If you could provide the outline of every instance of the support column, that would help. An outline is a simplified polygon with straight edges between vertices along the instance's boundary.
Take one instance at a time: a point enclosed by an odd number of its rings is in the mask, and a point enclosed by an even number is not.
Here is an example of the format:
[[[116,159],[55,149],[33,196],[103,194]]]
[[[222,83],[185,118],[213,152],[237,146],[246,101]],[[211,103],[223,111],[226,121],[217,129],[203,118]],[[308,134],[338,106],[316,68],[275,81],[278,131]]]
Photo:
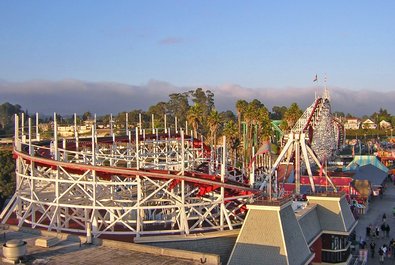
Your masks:
[[[98,231],[98,227],[97,212],[96,208],[97,192],[97,183],[96,170],[92,170],[92,215],[90,219],[92,227],[92,235],[94,238]],[[97,150],[96,143],[97,145],[96,138],[96,113],[94,116],[94,122],[92,126],[92,165],[96,167],[96,148]],[[111,116],[111,121],[112,119],[112,114]]]
[[[54,116],[54,144],[53,142],[54,146],[54,158],[57,162],[59,160],[58,145],[58,140],[57,123],[57,115],[55,111]]]
[[[296,194],[300,194],[300,178],[301,174],[300,155],[300,134],[295,134],[295,140],[294,144],[295,156],[295,192]]]
[[[126,115],[125,120],[125,131],[126,135],[128,135],[129,129],[128,130],[129,125],[128,120],[128,112],[126,112],[125,117]]]
[[[36,141],[40,141],[39,126],[39,115],[40,114],[36,113]]]
[[[164,132],[167,133],[167,116],[168,115],[164,114]]]

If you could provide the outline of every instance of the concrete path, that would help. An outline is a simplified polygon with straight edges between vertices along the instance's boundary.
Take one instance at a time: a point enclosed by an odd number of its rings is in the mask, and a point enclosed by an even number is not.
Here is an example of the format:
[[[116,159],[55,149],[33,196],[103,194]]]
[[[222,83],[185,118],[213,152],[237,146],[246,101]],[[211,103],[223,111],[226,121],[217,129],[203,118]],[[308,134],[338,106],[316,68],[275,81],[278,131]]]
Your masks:
[[[395,238],[395,218],[393,215],[392,210],[395,205],[395,187],[393,183],[387,182],[385,191],[382,199],[375,197],[371,200],[369,209],[367,214],[360,216],[357,227],[356,226],[357,241],[360,237],[365,238],[366,232],[366,228],[370,223],[374,227],[377,225],[381,226],[382,222],[382,217],[385,212],[387,217],[386,221],[390,227],[390,233],[389,238],[382,238],[380,235],[380,239],[375,238],[366,240],[369,253],[368,262],[365,264],[374,265],[379,264],[378,249],[380,247],[384,244],[388,245],[391,238]],[[371,254],[369,245],[372,239],[376,244],[376,250],[375,257],[371,259]],[[395,258],[392,256],[391,258],[385,257],[384,264],[395,264]]]

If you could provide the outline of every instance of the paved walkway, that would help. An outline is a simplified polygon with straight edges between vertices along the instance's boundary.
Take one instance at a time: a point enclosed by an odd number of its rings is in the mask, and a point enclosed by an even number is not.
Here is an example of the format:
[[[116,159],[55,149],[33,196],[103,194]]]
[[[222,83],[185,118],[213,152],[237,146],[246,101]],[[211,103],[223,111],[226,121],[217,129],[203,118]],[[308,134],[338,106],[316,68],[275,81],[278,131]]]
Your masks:
[[[368,262],[365,264],[372,265],[380,264],[379,262],[378,249],[384,244],[388,245],[391,238],[395,238],[395,218],[392,213],[392,210],[395,205],[395,187],[392,183],[388,182],[382,199],[375,197],[371,200],[369,209],[367,214],[363,215],[359,218],[357,228],[356,226],[357,241],[360,237],[365,238],[366,232],[366,227],[370,224],[372,224],[374,228],[377,224],[380,227],[382,223],[382,217],[385,212],[387,217],[386,221],[390,227],[390,233],[389,238],[382,238],[380,235],[380,238],[368,239],[366,240],[369,253]],[[369,245],[372,239],[376,244],[376,250],[375,257],[371,258],[370,248]],[[395,258],[393,257],[390,258],[386,257],[384,263],[385,264],[395,264]]]

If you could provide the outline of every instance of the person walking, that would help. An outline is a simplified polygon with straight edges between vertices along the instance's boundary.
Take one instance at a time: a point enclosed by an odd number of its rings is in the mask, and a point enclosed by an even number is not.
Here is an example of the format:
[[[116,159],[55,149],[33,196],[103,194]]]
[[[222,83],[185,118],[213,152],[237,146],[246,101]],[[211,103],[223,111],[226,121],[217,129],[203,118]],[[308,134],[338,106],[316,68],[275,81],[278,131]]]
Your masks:
[[[366,237],[365,235],[367,241],[368,239],[369,241],[371,234],[371,226],[370,225],[366,227]]]
[[[394,238],[392,238],[389,243],[389,248],[391,249],[392,257],[395,258],[395,242]]]
[[[374,258],[376,243],[373,241],[371,241],[370,246],[371,254],[371,258]]]
[[[382,222],[386,222],[386,214],[384,213],[382,217]]]
[[[384,221],[380,227],[381,232],[382,236],[382,238],[384,238],[386,233],[386,227]]]
[[[380,264],[384,264],[384,252],[382,248],[379,248],[378,254],[379,256],[379,260]]]
[[[385,229],[386,238],[389,238],[390,228],[389,224],[387,223],[386,222]]]
[[[379,237],[380,229],[378,225],[376,225],[375,230],[375,236],[378,240]]]

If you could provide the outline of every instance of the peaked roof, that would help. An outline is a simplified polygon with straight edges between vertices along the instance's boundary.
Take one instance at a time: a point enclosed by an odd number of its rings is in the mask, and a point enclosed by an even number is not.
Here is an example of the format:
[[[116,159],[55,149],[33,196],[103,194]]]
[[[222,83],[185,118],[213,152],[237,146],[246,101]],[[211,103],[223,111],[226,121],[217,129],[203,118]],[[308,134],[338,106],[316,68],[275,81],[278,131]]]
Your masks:
[[[344,195],[339,198],[334,197],[316,196],[307,196],[308,202],[317,204],[317,213],[321,227],[323,231],[350,233],[355,227],[357,222],[353,216],[347,201]]]
[[[238,264],[251,264],[306,265],[310,263],[315,254],[311,252],[310,247],[322,233],[338,234],[349,235],[354,229],[357,223],[351,211],[345,196],[345,194],[317,194],[307,196],[307,201],[304,207],[296,207],[295,213],[289,201],[276,206],[273,202],[256,202],[247,206],[249,210],[233,249],[227,265]]]
[[[321,232],[322,231],[317,212],[317,205],[315,204],[310,204],[306,206],[306,211],[300,214],[297,212],[294,214],[296,215],[306,240],[309,245],[310,247],[310,245],[315,242],[313,241]]]
[[[387,176],[387,172],[385,172],[381,170],[375,166],[370,164],[359,167],[355,174],[353,178],[356,180],[367,180],[371,182],[371,184],[377,186],[382,185]]]
[[[249,210],[230,257],[228,264],[269,264],[300,265],[309,264],[314,256],[311,252],[304,237],[302,230],[293,211],[290,202],[285,205],[279,206],[248,205]]]
[[[359,167],[364,166],[370,164],[378,168],[383,171],[383,172],[388,173],[388,168],[378,160],[376,156],[370,155],[355,155],[353,161],[351,161],[344,169],[343,167],[343,171],[356,171]]]
[[[367,119],[361,123],[365,123],[374,124],[374,122],[372,120],[368,119]]]

